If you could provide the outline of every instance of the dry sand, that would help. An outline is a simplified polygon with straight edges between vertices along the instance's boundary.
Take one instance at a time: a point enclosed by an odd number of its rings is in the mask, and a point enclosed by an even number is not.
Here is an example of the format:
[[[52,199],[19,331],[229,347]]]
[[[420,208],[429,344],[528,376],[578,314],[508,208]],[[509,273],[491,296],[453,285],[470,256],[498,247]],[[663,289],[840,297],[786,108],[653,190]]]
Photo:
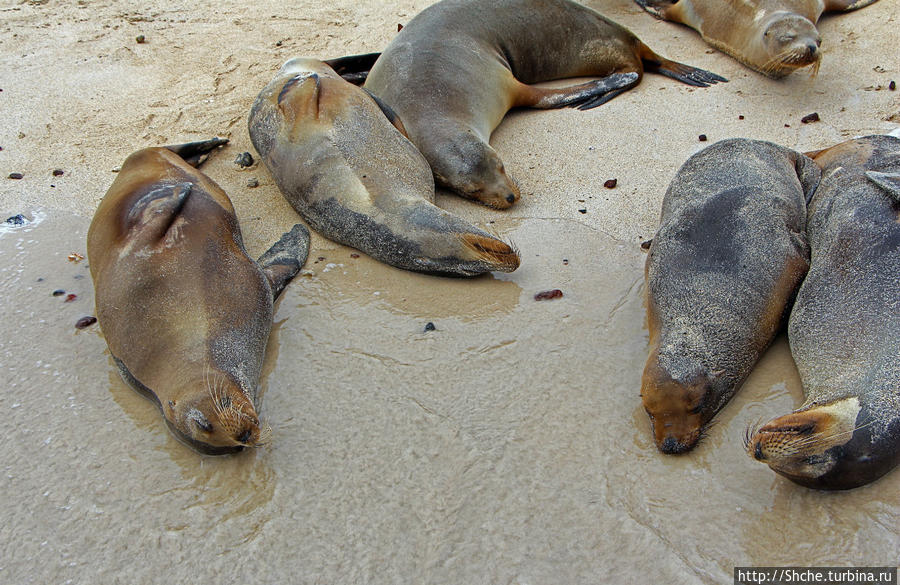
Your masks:
[[[0,404],[9,442],[0,456],[4,513],[0,533],[0,583],[561,583],[730,583],[734,565],[897,565],[900,541],[900,472],[850,493],[818,493],[793,485],[744,455],[740,438],[746,425],[786,412],[801,402],[802,391],[783,338],[771,350],[696,451],[679,458],[656,453],[637,393],[646,350],[640,241],[653,236],[664,190],[682,161],[709,141],[738,136],[772,140],[800,150],[817,149],[856,135],[892,131],[900,122],[900,93],[887,90],[890,79],[900,80],[900,6],[891,0],[820,21],[825,58],[818,76],[768,80],[707,47],[693,31],[653,19],[628,0],[588,1],[663,55],[723,74],[731,83],[697,90],[656,75],[596,111],[513,112],[492,138],[524,197],[511,211],[498,212],[442,194],[437,203],[516,242],[524,262],[516,273],[467,281],[428,277],[391,269],[316,236],[307,275],[291,284],[279,304],[263,381],[263,411],[275,432],[271,446],[232,457],[204,458],[171,437],[154,406],[120,381],[96,325],[77,332],[74,321],[94,312],[87,262],[68,262],[68,253],[84,252],[86,227],[117,166],[135,149],[220,135],[233,141],[204,168],[233,198],[250,252],[257,255],[298,219],[262,167],[240,170],[231,160],[251,148],[245,121],[253,97],[285,59],[300,55],[326,57],[378,50],[429,0],[308,2],[0,1],[0,213],[27,215],[33,223],[0,232],[0,361],[4,381]],[[565,291],[561,300],[535,303],[533,294],[553,287]],[[804,125],[799,119],[814,111],[822,121]],[[619,181],[611,191],[601,185],[609,177]],[[78,298],[52,297],[56,288]]]

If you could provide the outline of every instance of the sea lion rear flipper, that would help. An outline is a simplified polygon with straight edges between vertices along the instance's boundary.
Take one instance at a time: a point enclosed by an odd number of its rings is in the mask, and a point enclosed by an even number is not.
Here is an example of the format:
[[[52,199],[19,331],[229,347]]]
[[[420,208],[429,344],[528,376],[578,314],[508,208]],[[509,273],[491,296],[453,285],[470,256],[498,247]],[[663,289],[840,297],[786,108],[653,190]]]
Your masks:
[[[399,117],[394,110],[374,94],[366,88],[362,88],[364,92],[372,98],[392,124],[408,139],[409,137],[405,127]]]
[[[174,185],[166,185],[155,188],[142,195],[129,212],[127,216],[127,225],[129,230],[138,231],[142,236],[152,240],[162,239],[178,217],[192,191],[193,185],[188,182],[181,182]]]
[[[600,79],[578,85],[560,88],[552,88],[538,87],[522,84],[515,102],[516,106],[546,109],[565,107],[576,107],[583,110],[599,106],[637,84],[641,78],[637,72],[613,73]]]
[[[366,54],[353,55],[322,61],[326,64],[331,67],[343,78],[347,81],[357,85],[362,85],[366,80],[369,72],[381,53],[370,53]]]
[[[641,42],[639,49],[639,55],[644,65],[646,71],[655,72],[695,87],[705,87],[720,82],[728,82],[728,79],[711,72],[668,59],[657,54]]]
[[[821,178],[821,169],[811,158],[804,154],[796,153],[795,167],[804,195],[806,203],[809,204],[812,198]]]
[[[670,20],[667,10],[676,5],[678,0],[635,0],[636,3],[649,13],[658,18]]]
[[[865,173],[867,177],[890,196],[895,202],[900,203],[900,174],[896,173],[884,173],[870,170]]]
[[[211,139],[175,145],[168,145],[164,147],[178,155],[194,168],[198,167],[208,158],[208,153],[220,146],[228,143],[229,139],[216,137]]]
[[[865,7],[875,2],[877,0],[825,0],[825,4],[824,11],[828,12],[835,11],[850,11]]]
[[[306,261],[309,252],[310,236],[308,229],[302,224],[296,224],[291,230],[283,235],[271,248],[261,255],[257,262],[269,281],[273,292],[273,299],[278,297],[288,283],[300,270]]]

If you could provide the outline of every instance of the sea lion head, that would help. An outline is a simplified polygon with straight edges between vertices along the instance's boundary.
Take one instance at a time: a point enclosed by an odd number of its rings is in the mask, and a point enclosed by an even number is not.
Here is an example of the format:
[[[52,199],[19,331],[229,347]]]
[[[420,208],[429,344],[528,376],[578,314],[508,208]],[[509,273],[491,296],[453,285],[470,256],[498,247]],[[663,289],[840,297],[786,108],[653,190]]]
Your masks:
[[[821,38],[814,24],[808,19],[796,13],[781,11],[773,14],[766,22],[763,32],[762,42],[768,59],[762,66],[762,72],[773,77],[782,77],[800,68],[812,66],[813,75],[817,72],[821,59]]]
[[[718,373],[708,374],[695,368],[684,375],[674,376],[652,359],[643,373],[641,394],[643,405],[650,419],[655,442],[660,451],[667,454],[679,454],[693,449],[703,435],[704,426],[711,420],[723,403],[722,395],[718,388]]]
[[[470,132],[452,134],[442,147],[444,151],[442,159],[432,167],[438,182],[448,185],[453,185],[460,195],[496,209],[507,209],[520,199],[520,189],[506,173],[504,165],[496,151],[485,142],[477,138]]]
[[[267,442],[270,428],[261,422],[252,403],[236,384],[227,378],[207,376],[206,380],[198,382],[205,386],[205,391],[198,392],[195,387],[187,388],[178,394],[187,398],[170,400],[163,407],[163,412],[169,426],[180,438],[199,451],[209,454],[219,454],[241,450],[245,447],[261,446]]]
[[[827,487],[818,485],[818,481],[835,469],[843,455],[843,448],[851,442],[860,426],[856,422],[861,409],[858,397],[851,397],[820,405],[814,403],[811,407],[773,419],[757,429],[749,428],[745,435],[745,445],[748,455],[758,461],[768,464],[772,470],[800,484],[815,487]]]

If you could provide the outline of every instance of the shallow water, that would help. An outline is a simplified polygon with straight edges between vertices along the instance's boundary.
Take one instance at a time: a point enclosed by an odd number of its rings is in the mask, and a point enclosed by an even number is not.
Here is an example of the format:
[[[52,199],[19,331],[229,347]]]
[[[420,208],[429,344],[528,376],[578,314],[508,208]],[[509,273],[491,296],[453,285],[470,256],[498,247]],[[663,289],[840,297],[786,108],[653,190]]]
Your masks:
[[[264,374],[262,414],[274,428],[272,444],[232,457],[197,455],[170,435],[155,405],[126,386],[117,374],[97,325],[78,331],[74,322],[94,311],[87,261],[68,261],[70,252],[84,253],[87,219],[44,209],[26,226],[0,229],[1,364],[6,380],[0,413],[14,432],[2,456],[6,514],[0,532],[4,548],[0,569],[2,583],[111,583],[190,582],[200,575],[218,580],[306,583],[729,583],[734,565],[897,565],[900,534],[900,473],[849,493],[822,493],[795,486],[747,457],[740,442],[746,425],[786,412],[801,401],[799,381],[783,337],[776,343],[694,453],[665,457],[655,450],[637,392],[646,350],[642,252],[576,221],[525,219],[503,233],[529,254],[522,268],[514,274],[468,280],[428,277],[388,268],[341,246],[313,251],[306,276],[297,277],[279,301]],[[556,287],[565,297],[538,303],[532,295]],[[70,302],[50,294],[58,288],[78,296]]]

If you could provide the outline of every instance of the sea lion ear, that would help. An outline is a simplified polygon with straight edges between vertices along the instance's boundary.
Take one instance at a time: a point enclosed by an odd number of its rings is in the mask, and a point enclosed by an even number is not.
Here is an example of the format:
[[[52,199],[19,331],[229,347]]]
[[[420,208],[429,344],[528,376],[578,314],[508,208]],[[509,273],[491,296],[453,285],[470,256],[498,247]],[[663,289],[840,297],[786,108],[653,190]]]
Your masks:
[[[291,230],[283,235],[271,248],[261,255],[257,262],[269,282],[272,289],[273,299],[277,298],[287,284],[300,270],[308,257],[310,241],[310,235],[308,230],[303,224],[296,224]]]
[[[865,172],[867,177],[897,202],[900,203],[900,173],[884,173],[870,170]]]

